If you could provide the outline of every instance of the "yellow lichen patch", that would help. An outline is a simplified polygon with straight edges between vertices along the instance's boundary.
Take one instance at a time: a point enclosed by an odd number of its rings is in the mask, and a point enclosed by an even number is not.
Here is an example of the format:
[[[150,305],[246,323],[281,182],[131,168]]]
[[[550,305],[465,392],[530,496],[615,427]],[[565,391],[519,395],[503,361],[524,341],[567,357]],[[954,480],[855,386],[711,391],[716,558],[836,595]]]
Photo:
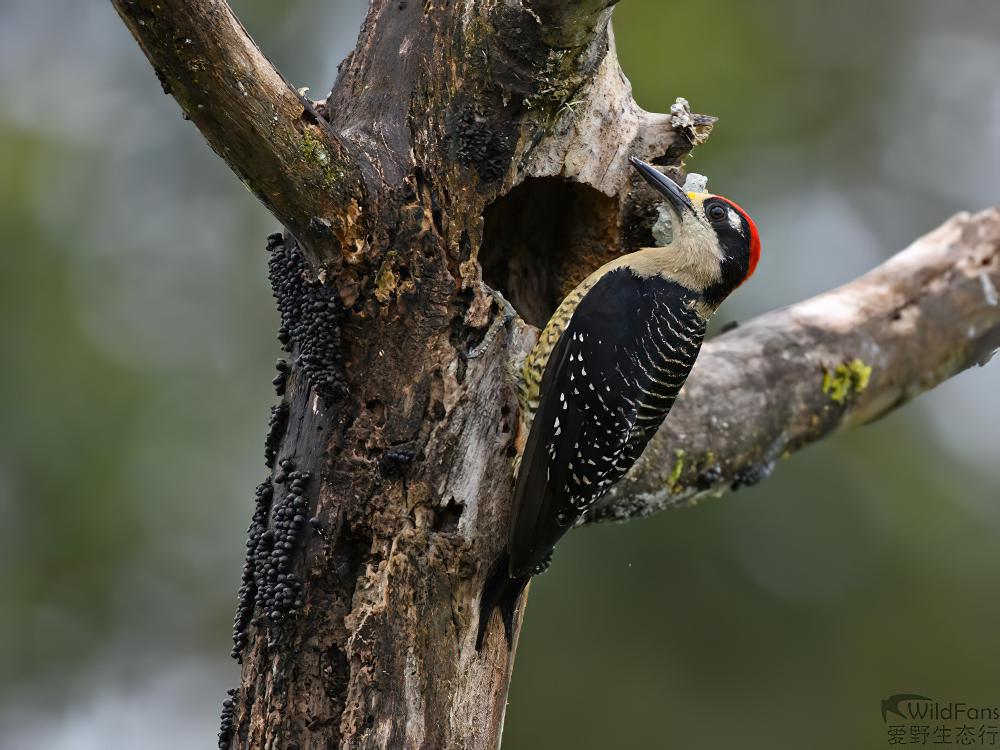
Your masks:
[[[331,223],[332,231],[343,248],[345,261],[352,264],[359,263],[363,258],[363,254],[367,246],[359,222],[362,212],[361,205],[352,197],[346,204],[343,209],[337,213],[337,220]]]
[[[823,373],[822,391],[834,402],[840,404],[844,403],[850,395],[863,392],[868,386],[872,372],[872,368],[857,357],[848,362],[839,364],[832,370],[824,366]]]
[[[675,462],[670,474],[667,479],[667,486],[671,494],[676,494],[680,490],[679,481],[684,468],[685,462],[686,451],[682,449],[675,449]]]
[[[376,275],[375,288],[375,297],[381,304],[385,304],[389,301],[396,290],[399,279],[393,267],[398,258],[398,254],[394,252],[390,252],[385,259]]]

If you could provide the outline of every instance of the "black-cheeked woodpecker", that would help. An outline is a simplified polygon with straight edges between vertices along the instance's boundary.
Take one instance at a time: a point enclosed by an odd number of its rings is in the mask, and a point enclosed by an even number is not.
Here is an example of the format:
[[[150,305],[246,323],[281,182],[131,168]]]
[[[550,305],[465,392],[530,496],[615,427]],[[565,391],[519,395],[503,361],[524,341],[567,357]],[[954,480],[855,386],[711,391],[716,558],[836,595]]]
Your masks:
[[[545,567],[556,543],[600,497],[625,476],[666,417],[698,356],[709,318],[729,294],[754,273],[761,250],[756,225],[739,205],[719,195],[686,192],[655,168],[633,157],[630,161],[644,179],[665,198],[671,214],[672,235],[669,244],[627,254],[602,266],[571,292],[554,313],[525,362],[520,390],[521,428],[512,520],[506,552],[493,568],[482,595],[477,648],[483,645],[493,609],[499,608],[509,648],[516,605],[530,577]]]

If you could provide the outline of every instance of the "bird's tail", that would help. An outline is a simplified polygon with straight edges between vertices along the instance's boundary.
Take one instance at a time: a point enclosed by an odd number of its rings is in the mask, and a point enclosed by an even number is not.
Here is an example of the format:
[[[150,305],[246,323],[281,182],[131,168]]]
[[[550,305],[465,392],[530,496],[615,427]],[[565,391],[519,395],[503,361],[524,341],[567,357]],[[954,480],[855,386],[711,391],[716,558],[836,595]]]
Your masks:
[[[499,608],[509,651],[512,646],[514,616],[519,598],[530,580],[530,576],[510,577],[508,572],[509,558],[505,552],[495,563],[485,585],[480,604],[480,615],[476,649],[481,650],[493,610]]]

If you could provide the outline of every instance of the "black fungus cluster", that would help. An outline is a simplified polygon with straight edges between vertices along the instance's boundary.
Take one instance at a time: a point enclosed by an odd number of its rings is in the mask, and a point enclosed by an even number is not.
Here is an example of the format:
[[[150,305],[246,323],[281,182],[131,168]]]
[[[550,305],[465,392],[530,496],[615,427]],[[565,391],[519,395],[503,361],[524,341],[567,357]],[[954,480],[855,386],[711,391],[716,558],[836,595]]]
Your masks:
[[[286,492],[283,498],[272,505],[270,527],[261,535],[257,548],[254,567],[254,579],[256,590],[256,603],[272,622],[276,623],[294,614],[301,605],[302,585],[292,571],[292,552],[308,520],[308,503],[303,494],[310,477],[309,473],[295,470],[292,460],[283,459],[272,481],[278,485],[285,485]]]
[[[723,479],[723,472],[721,466],[716,464],[707,468],[698,475],[695,481],[695,488],[699,491],[705,491],[712,488]]]
[[[738,472],[730,487],[734,491],[744,487],[756,485],[769,475],[772,467],[765,465],[759,465],[751,464]]]
[[[342,356],[340,323],[343,313],[343,307],[335,290],[311,278],[308,265],[297,244],[291,239],[287,244],[281,234],[272,234],[268,239],[267,249],[270,253],[269,276],[281,320],[278,337],[284,349],[296,355],[295,363],[303,368],[310,384],[325,401],[335,400],[347,394],[347,388],[342,369]]]
[[[282,402],[272,406],[268,425],[267,436],[265,440],[265,462],[268,468],[274,468],[274,464],[283,434],[287,425],[290,408],[287,403]]]
[[[383,455],[382,466],[383,471],[390,474],[402,474],[407,466],[413,461],[416,456],[416,451],[414,447],[404,445],[390,447]]]
[[[228,747],[234,729],[235,707],[235,701],[236,689],[229,689],[227,692],[228,698],[224,700],[220,718],[220,729],[218,735],[218,747],[223,750]]]
[[[487,119],[479,116],[474,111],[466,110],[457,117],[454,129],[458,137],[458,155],[461,161],[474,163],[482,181],[489,182],[500,178],[505,174],[509,159],[509,155],[504,147],[503,140],[492,130]]]
[[[272,379],[272,384],[275,389],[276,395],[280,397],[284,396],[286,390],[287,382],[290,371],[290,367],[286,359],[277,359],[275,366],[277,372],[276,376]]]
[[[239,661],[247,644],[249,627],[257,610],[271,624],[278,624],[301,608],[302,584],[293,572],[292,553],[308,521],[308,502],[304,495],[310,476],[308,472],[298,471],[291,459],[282,459],[273,477],[257,487],[256,506],[248,531],[247,551],[238,598],[238,607],[234,621],[232,657]],[[284,486],[284,493],[276,489],[277,485]]]
[[[246,560],[243,567],[241,583],[238,593],[238,603],[234,624],[232,657],[239,661],[248,639],[248,629],[252,619],[257,598],[257,589],[256,578],[257,560],[262,538],[266,531],[273,498],[273,485],[270,478],[256,487],[255,510],[248,531]]]

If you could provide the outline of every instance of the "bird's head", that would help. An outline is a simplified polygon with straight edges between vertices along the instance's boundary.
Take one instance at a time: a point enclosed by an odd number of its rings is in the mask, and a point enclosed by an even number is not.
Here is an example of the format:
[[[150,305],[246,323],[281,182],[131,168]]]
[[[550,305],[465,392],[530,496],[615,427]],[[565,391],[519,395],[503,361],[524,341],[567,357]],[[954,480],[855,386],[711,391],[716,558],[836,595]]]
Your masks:
[[[760,239],[755,223],[739,205],[724,197],[707,193],[686,193],[671,179],[647,163],[633,157],[630,162],[647,183],[663,196],[673,215],[671,240],[667,248],[671,251],[663,256],[666,266],[663,272],[700,293],[710,307],[715,308],[734,290],[753,274],[760,256]]]

